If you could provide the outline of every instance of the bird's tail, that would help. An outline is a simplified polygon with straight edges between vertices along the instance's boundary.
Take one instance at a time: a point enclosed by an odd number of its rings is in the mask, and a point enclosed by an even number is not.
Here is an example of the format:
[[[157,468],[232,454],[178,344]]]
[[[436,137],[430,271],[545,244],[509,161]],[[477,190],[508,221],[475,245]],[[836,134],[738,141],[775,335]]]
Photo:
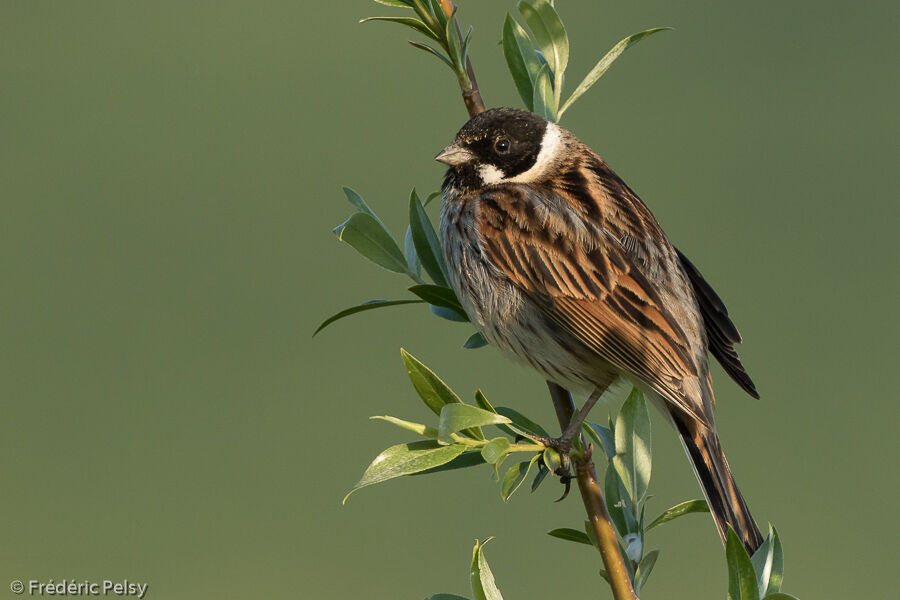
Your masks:
[[[733,477],[716,433],[683,415],[679,415],[672,411],[675,424],[703,491],[720,535],[724,544],[728,524],[733,528],[751,556],[763,541],[763,537]]]

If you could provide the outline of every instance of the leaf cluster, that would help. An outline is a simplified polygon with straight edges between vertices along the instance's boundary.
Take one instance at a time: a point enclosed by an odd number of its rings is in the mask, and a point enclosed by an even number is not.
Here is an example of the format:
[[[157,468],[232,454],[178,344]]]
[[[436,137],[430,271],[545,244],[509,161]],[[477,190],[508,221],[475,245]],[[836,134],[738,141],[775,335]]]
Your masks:
[[[566,70],[569,58],[569,38],[563,22],[553,3],[547,0],[520,0],[516,6],[526,26],[524,28],[511,14],[507,14],[502,30],[502,45],[507,64],[523,103],[531,111],[551,121],[558,121],[568,108],[595,84],[624,51],[645,37],[671,28],[653,28],[626,37],[610,49],[586,75],[565,102],[561,102]]]
[[[456,322],[470,322],[468,317],[455,293],[448,283],[447,269],[436,230],[425,209],[429,202],[438,196],[439,192],[431,193],[423,203],[414,188],[409,195],[409,223],[406,230],[402,251],[390,230],[357,192],[345,186],[344,191],[348,200],[358,211],[333,230],[338,239],[348,244],[370,261],[387,270],[409,276],[415,284],[408,289],[416,298],[384,300],[371,300],[343,310],[331,316],[321,323],[313,335],[317,334],[330,324],[345,317],[358,313],[385,307],[409,304],[428,303],[433,314],[444,319]],[[470,349],[484,346],[488,342],[477,332],[469,336],[463,346]],[[432,283],[426,282],[426,274]]]
[[[360,23],[373,22],[393,22],[410,28],[426,37],[430,43],[408,41],[412,46],[433,55],[453,71],[464,89],[470,89],[472,85],[466,67],[468,51],[471,39],[472,27],[469,28],[464,38],[460,34],[460,29],[456,16],[456,10],[448,17],[442,8],[439,0],[374,0],[384,5],[412,10],[416,16],[381,16],[362,19]]]

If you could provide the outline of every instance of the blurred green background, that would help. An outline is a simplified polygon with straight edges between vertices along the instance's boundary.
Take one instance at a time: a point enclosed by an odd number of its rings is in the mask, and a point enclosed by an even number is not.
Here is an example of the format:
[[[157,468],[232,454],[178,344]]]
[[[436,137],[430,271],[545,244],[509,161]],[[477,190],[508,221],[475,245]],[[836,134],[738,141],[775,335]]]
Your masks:
[[[256,597],[418,599],[440,591],[468,594],[467,563],[474,537],[497,536],[486,552],[506,598],[607,597],[595,552],[546,537],[548,529],[582,523],[577,494],[557,505],[555,484],[503,504],[486,468],[431,478],[411,478],[364,490],[342,508],[340,500],[371,459],[405,433],[366,418],[374,413],[425,418],[399,359],[400,345],[431,365],[466,398],[480,385],[495,404],[514,406],[545,423],[554,422],[542,380],[488,350],[460,350],[469,328],[434,319],[421,307],[399,307],[339,322],[314,340],[309,335],[324,317],[355,302],[400,295],[408,281],[363,261],[329,231],[351,213],[339,186],[356,187],[399,234],[403,229],[409,189],[436,190],[443,170],[431,160],[467,118],[454,80],[433,58],[404,46],[408,32],[390,24],[356,25],[359,18],[392,10],[365,0],[334,2],[55,2],[6,0],[0,6],[0,384],[4,412],[0,425],[0,598],[11,579],[126,579],[150,583],[149,598],[179,599]],[[730,461],[758,519],[777,523],[787,551],[786,591],[808,599],[887,597],[897,579],[898,403],[888,378],[897,360],[897,258],[898,10],[896,2],[561,2],[573,46],[568,90],[615,41],[650,26],[675,27],[631,49],[562,122],[609,161],[651,207],[673,241],[689,255],[724,297],[746,340],[740,351],[764,398],[753,402],[717,370],[718,421]],[[652,533],[648,543],[663,551],[644,598],[723,598],[727,590],[724,554],[708,519],[693,515]],[[519,104],[497,43],[504,14],[514,2],[460,0],[462,21],[476,25],[472,55],[487,105]],[[673,433],[655,417],[653,509],[700,495]]]

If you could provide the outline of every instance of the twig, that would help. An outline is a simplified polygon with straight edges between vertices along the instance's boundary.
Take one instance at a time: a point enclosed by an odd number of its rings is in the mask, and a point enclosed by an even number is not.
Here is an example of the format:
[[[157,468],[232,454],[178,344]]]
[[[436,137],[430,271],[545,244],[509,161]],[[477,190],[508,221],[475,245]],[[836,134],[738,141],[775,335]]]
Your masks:
[[[485,107],[475,76],[470,60],[466,56],[466,69],[468,77],[468,87],[464,80],[460,79],[460,85],[464,103],[471,118],[485,111]],[[451,18],[454,12],[454,8],[451,0],[438,0],[443,12],[448,19]],[[462,43],[462,37],[458,22],[456,24],[457,33]]]
[[[589,452],[576,453],[575,464],[576,476],[584,505],[599,546],[601,556],[615,600],[637,600],[620,549],[601,490],[597,481],[595,468]],[[570,393],[564,388],[555,383],[548,381],[547,383],[561,429],[565,432],[575,412],[575,407]]]

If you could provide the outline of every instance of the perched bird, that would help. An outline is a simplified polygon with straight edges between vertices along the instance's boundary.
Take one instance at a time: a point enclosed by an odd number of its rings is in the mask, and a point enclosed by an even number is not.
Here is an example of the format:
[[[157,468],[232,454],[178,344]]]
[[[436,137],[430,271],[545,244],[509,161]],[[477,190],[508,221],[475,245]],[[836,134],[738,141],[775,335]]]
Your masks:
[[[513,108],[496,108],[473,117],[435,159],[449,166],[442,186],[441,239],[452,286],[473,323],[493,346],[565,388],[590,394],[587,409],[610,385],[624,378],[642,390],[676,428],[691,461],[723,541],[730,524],[751,553],[762,543],[762,536],[732,476],[717,435],[713,417],[714,399],[707,352],[711,352],[735,381],[753,397],[759,397],[733,346],[742,340],[721,300],[692,263],[671,244],[649,209],[597,154],[566,130],[534,114]]]

